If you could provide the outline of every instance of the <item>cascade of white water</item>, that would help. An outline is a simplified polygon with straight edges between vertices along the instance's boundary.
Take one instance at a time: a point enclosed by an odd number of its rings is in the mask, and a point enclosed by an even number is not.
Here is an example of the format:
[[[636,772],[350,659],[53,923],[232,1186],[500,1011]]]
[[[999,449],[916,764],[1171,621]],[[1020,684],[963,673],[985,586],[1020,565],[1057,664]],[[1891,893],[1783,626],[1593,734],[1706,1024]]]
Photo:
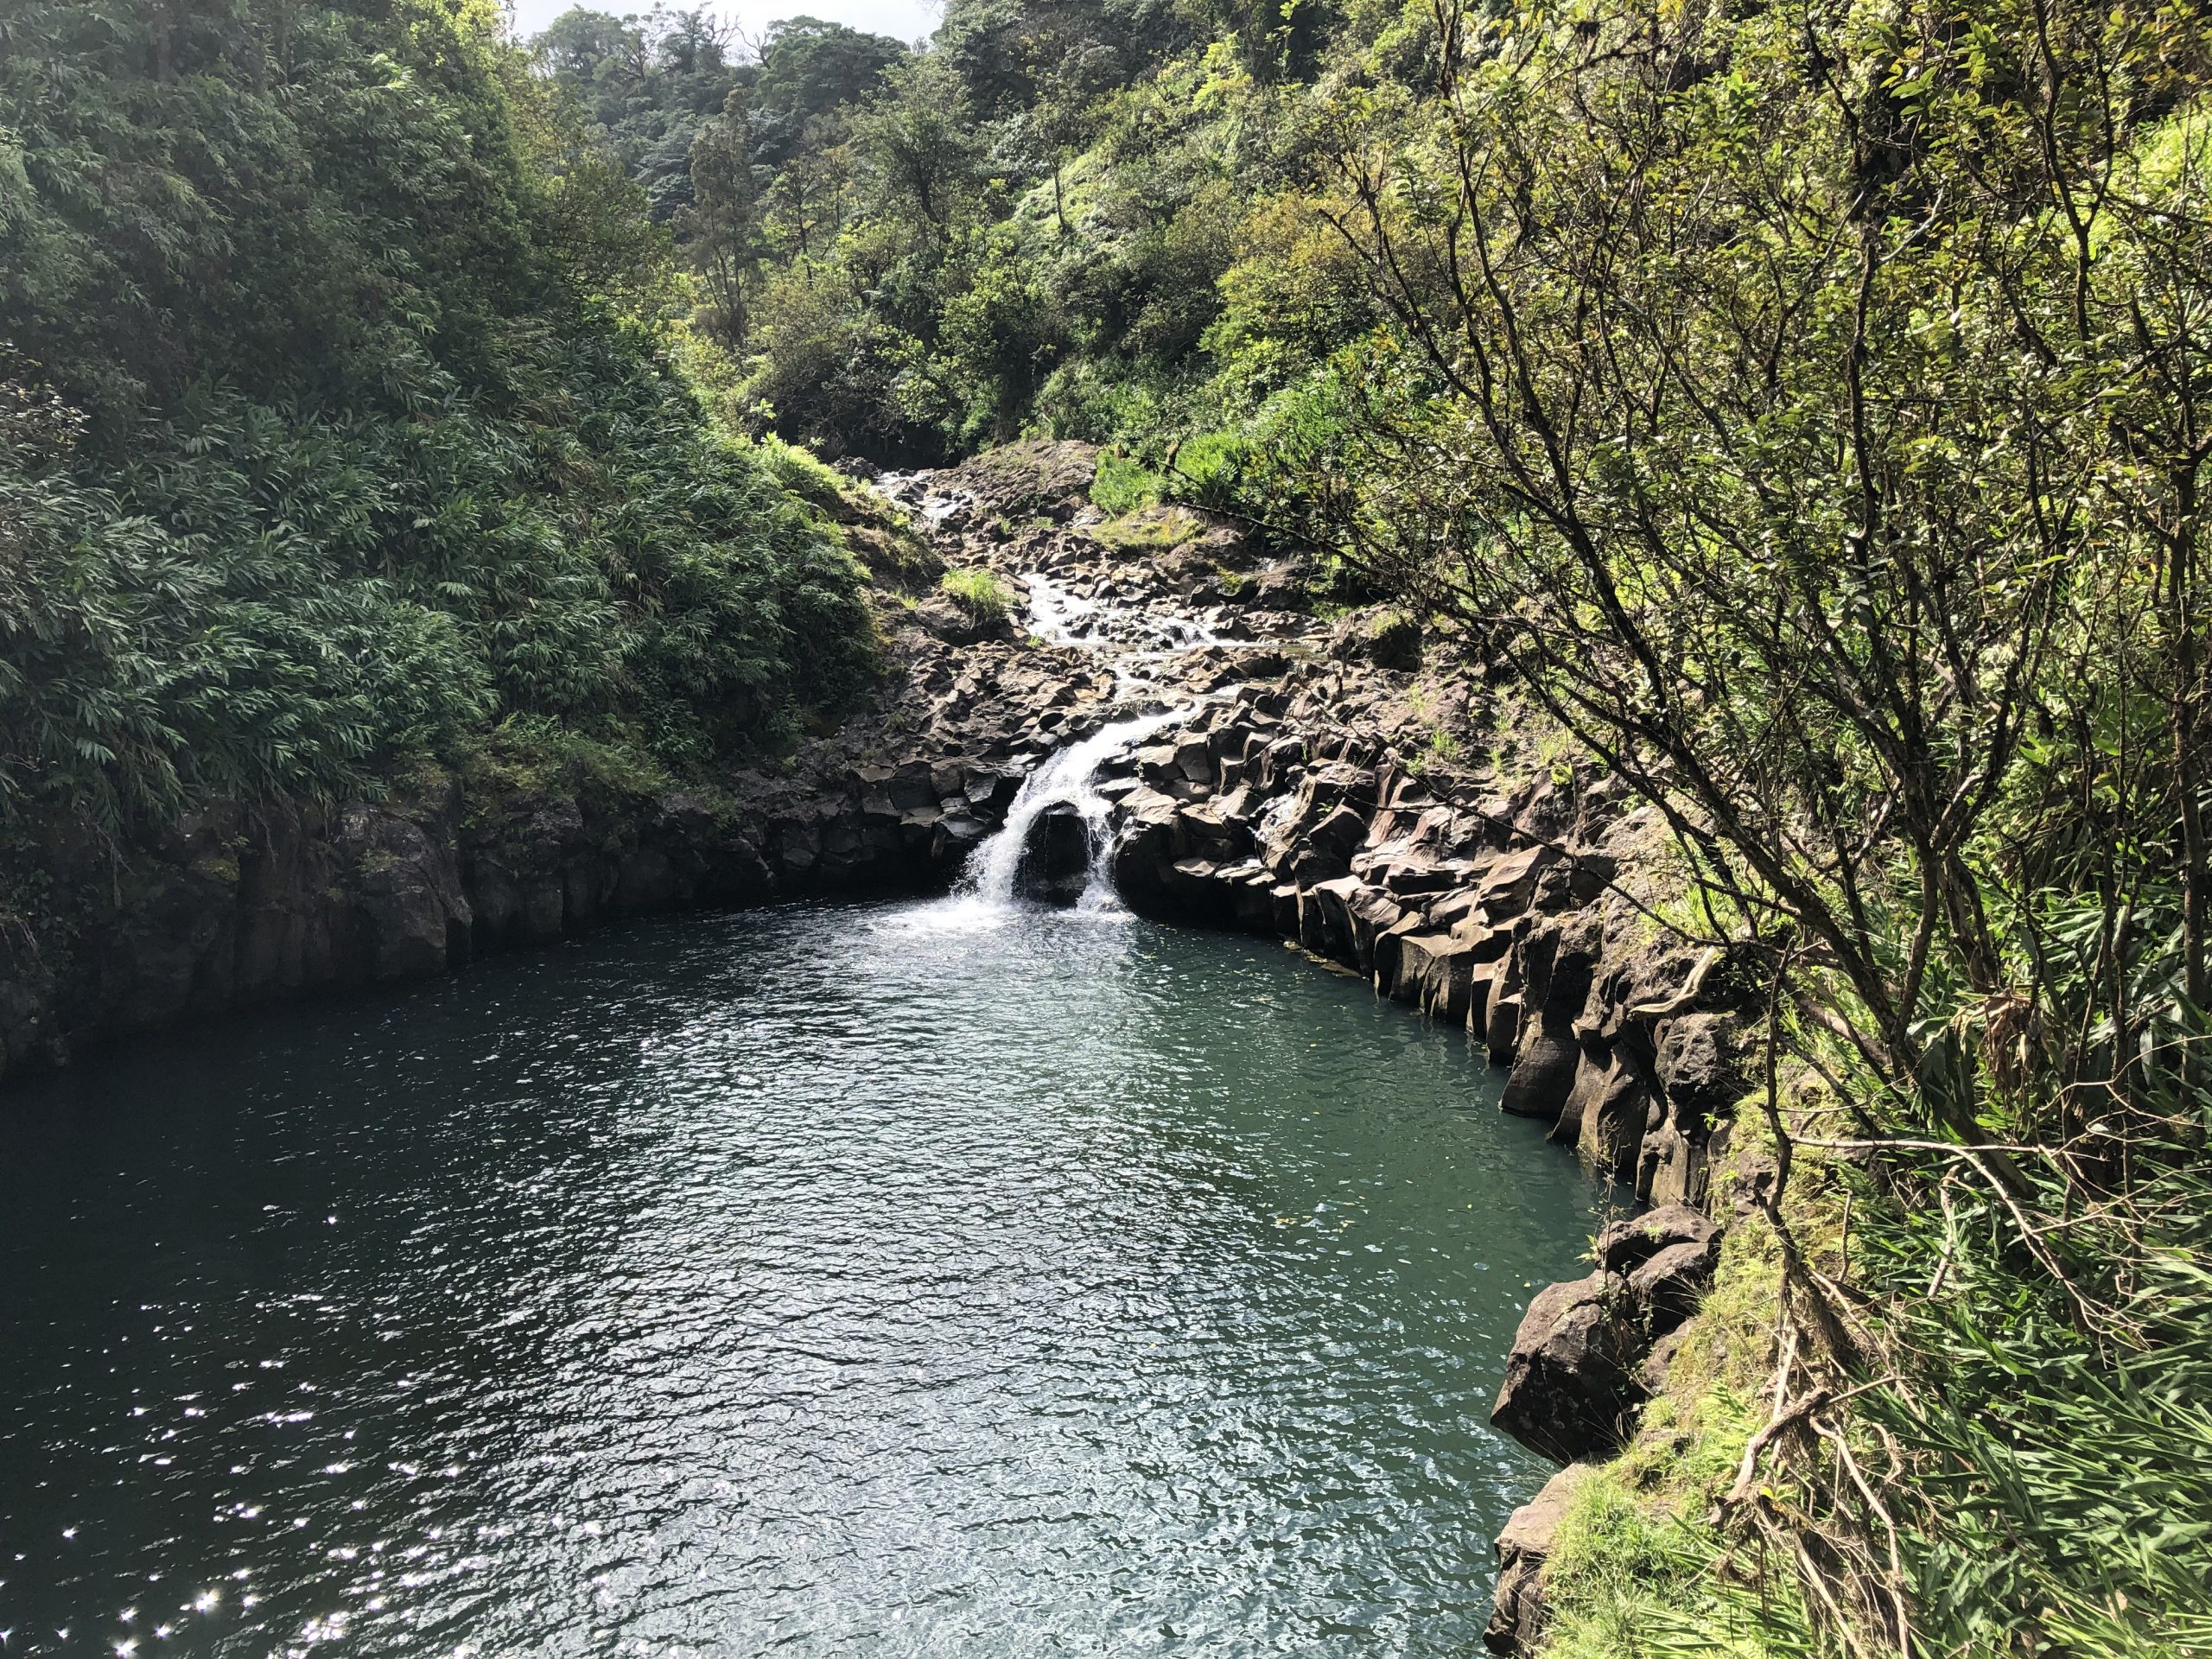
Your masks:
[[[1055,804],[1073,806],[1089,828],[1093,853],[1090,880],[1083,902],[1091,908],[1093,897],[1106,891],[1104,874],[1098,867],[1105,851],[1108,803],[1094,788],[1097,772],[1106,760],[1189,715],[1187,708],[1114,721],[1091,735],[1054,753],[1025,779],[1001,828],[971,853],[962,883],[963,891],[992,906],[1005,906],[1014,902],[1017,874],[1031,832],[1039,817]]]
[[[1046,643],[1081,647],[1117,645],[1141,657],[1160,657],[1204,647],[1232,644],[1195,619],[1106,604],[1081,598],[1039,572],[1022,577],[1030,594],[1029,630]]]

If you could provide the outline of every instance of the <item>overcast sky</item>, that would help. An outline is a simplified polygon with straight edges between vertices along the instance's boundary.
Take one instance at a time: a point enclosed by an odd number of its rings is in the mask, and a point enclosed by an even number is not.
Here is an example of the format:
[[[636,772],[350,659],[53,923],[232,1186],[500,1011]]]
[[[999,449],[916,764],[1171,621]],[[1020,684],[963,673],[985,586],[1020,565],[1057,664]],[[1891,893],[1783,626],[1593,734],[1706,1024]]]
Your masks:
[[[754,35],[772,22],[794,16],[811,16],[911,42],[930,34],[937,26],[941,8],[938,0],[746,0],[741,4],[724,0],[712,9]],[[524,38],[541,31],[552,18],[569,9],[576,0],[511,0],[517,31]],[[648,13],[653,0],[587,0],[594,8],[619,15]],[[671,10],[689,8],[682,0],[666,0]]]

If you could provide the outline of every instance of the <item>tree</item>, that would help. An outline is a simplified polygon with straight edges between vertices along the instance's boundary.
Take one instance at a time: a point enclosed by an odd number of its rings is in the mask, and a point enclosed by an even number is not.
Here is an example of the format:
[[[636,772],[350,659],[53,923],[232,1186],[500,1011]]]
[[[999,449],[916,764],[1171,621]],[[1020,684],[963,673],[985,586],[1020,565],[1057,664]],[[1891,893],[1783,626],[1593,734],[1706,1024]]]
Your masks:
[[[764,41],[754,105],[756,132],[761,158],[772,163],[785,161],[802,147],[808,124],[831,118],[836,111],[861,104],[881,86],[888,72],[909,55],[905,46],[892,38],[806,16],[795,16],[770,24]]]
[[[918,219],[925,235],[942,239],[976,181],[976,136],[960,81],[943,60],[933,55],[907,61],[888,74],[884,90],[864,110],[855,124],[854,144],[873,189],[872,208],[895,219]]]
[[[808,122],[798,149],[775,176],[765,198],[764,228],[774,249],[787,263],[800,268],[802,282],[812,282],[812,260],[825,251],[842,219],[850,164],[843,142],[847,124],[834,115],[815,118]]]
[[[690,160],[694,205],[679,217],[678,226],[708,295],[707,327],[734,351],[743,351],[748,329],[747,298],[760,251],[760,199],[753,163],[747,92],[741,86],[729,92],[720,116],[702,124],[692,145]]]

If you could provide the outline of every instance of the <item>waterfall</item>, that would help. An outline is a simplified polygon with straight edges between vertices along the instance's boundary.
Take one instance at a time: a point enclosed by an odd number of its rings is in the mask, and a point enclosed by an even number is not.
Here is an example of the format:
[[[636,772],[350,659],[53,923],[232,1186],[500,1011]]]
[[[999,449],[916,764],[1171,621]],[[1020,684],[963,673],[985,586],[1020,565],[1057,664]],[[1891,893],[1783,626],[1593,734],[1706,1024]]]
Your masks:
[[[1096,772],[1106,760],[1188,715],[1181,709],[1115,721],[1093,734],[1053,753],[1025,779],[1001,830],[978,845],[970,856],[960,886],[963,893],[994,907],[1009,906],[1014,900],[1016,879],[1034,823],[1050,808],[1058,804],[1074,806],[1090,831],[1091,874],[1083,902],[1085,908],[1098,908],[1109,889],[1103,864],[1106,850],[1109,804],[1093,788]]]

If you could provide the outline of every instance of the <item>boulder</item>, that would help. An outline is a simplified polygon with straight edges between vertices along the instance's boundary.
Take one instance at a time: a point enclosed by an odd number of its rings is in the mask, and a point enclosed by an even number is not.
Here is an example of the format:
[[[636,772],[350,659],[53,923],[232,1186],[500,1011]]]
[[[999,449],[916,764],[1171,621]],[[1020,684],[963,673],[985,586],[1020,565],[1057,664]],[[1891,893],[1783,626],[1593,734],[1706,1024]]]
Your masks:
[[[1626,1274],[1671,1246],[1685,1243],[1705,1245],[1716,1243],[1722,1231],[1719,1224],[1699,1211],[1677,1204],[1652,1210],[1641,1216],[1611,1223],[1600,1232],[1595,1249],[1600,1270]]]
[[[1478,965],[1474,948],[1444,933],[1408,932],[1398,938],[1392,995],[1438,1018],[1459,1023],[1467,1020]],[[1484,993],[1487,1004],[1488,980],[1484,980]]]
[[[1629,1274],[1630,1290],[1642,1310],[1647,1330],[1657,1337],[1675,1331],[1695,1313],[1711,1283],[1718,1258],[1718,1239],[1683,1243],[1667,1246]]]
[[[1674,1363],[1686,1338],[1686,1332],[1678,1328],[1662,1334],[1656,1341],[1638,1370],[1638,1380],[1648,1393],[1655,1396],[1665,1389]]]
[[[1337,805],[1307,831],[1303,838],[1306,848],[1323,859],[1343,861],[1365,843],[1370,830],[1365,818],[1350,805]]]
[[[1522,982],[1519,1047],[1501,1104],[1508,1113],[1548,1119],[1560,1125],[1583,1057],[1574,1024],[1587,997],[1603,938],[1598,925],[1572,921],[1538,927],[1520,941],[1516,957]]]
[[[1489,1060],[1492,1065],[1505,1065],[1512,1061],[1519,1042],[1524,1006],[1519,992],[1494,989],[1489,1002],[1484,1035]],[[1501,988],[1504,982],[1497,982]]]
[[[1078,810],[1068,804],[1047,806],[1031,824],[1015,875],[1016,889],[1022,896],[1070,906],[1080,899],[1088,883],[1092,853],[1090,827]]]
[[[353,805],[341,816],[336,845],[353,863],[363,977],[387,982],[426,976],[442,971],[451,959],[465,959],[474,917],[448,842],[433,839],[414,821],[381,809]]]
[[[971,645],[988,639],[1008,636],[1011,632],[1010,619],[997,614],[983,619],[944,594],[933,594],[917,604],[910,614],[912,621],[932,637],[953,645]]]
[[[1625,1277],[1602,1269],[1581,1280],[1548,1286],[1531,1304],[1516,1332],[1491,1418],[1492,1424],[1533,1450],[1562,1463],[1611,1454],[1625,1443],[1632,1417],[1647,1395],[1636,1373],[1645,1351]]]
[[[1638,1160],[1637,1191],[1639,1198],[1656,1205],[1703,1204],[1707,1194],[1713,1153],[1712,1136],[1702,1131],[1687,1130],[1670,1116],[1663,1116],[1656,1128],[1647,1130]]]
[[[1378,668],[1410,672],[1421,668],[1422,640],[1419,622],[1402,612],[1382,607],[1374,607],[1346,615],[1333,630],[1330,643],[1331,656],[1342,662],[1370,662]]]

